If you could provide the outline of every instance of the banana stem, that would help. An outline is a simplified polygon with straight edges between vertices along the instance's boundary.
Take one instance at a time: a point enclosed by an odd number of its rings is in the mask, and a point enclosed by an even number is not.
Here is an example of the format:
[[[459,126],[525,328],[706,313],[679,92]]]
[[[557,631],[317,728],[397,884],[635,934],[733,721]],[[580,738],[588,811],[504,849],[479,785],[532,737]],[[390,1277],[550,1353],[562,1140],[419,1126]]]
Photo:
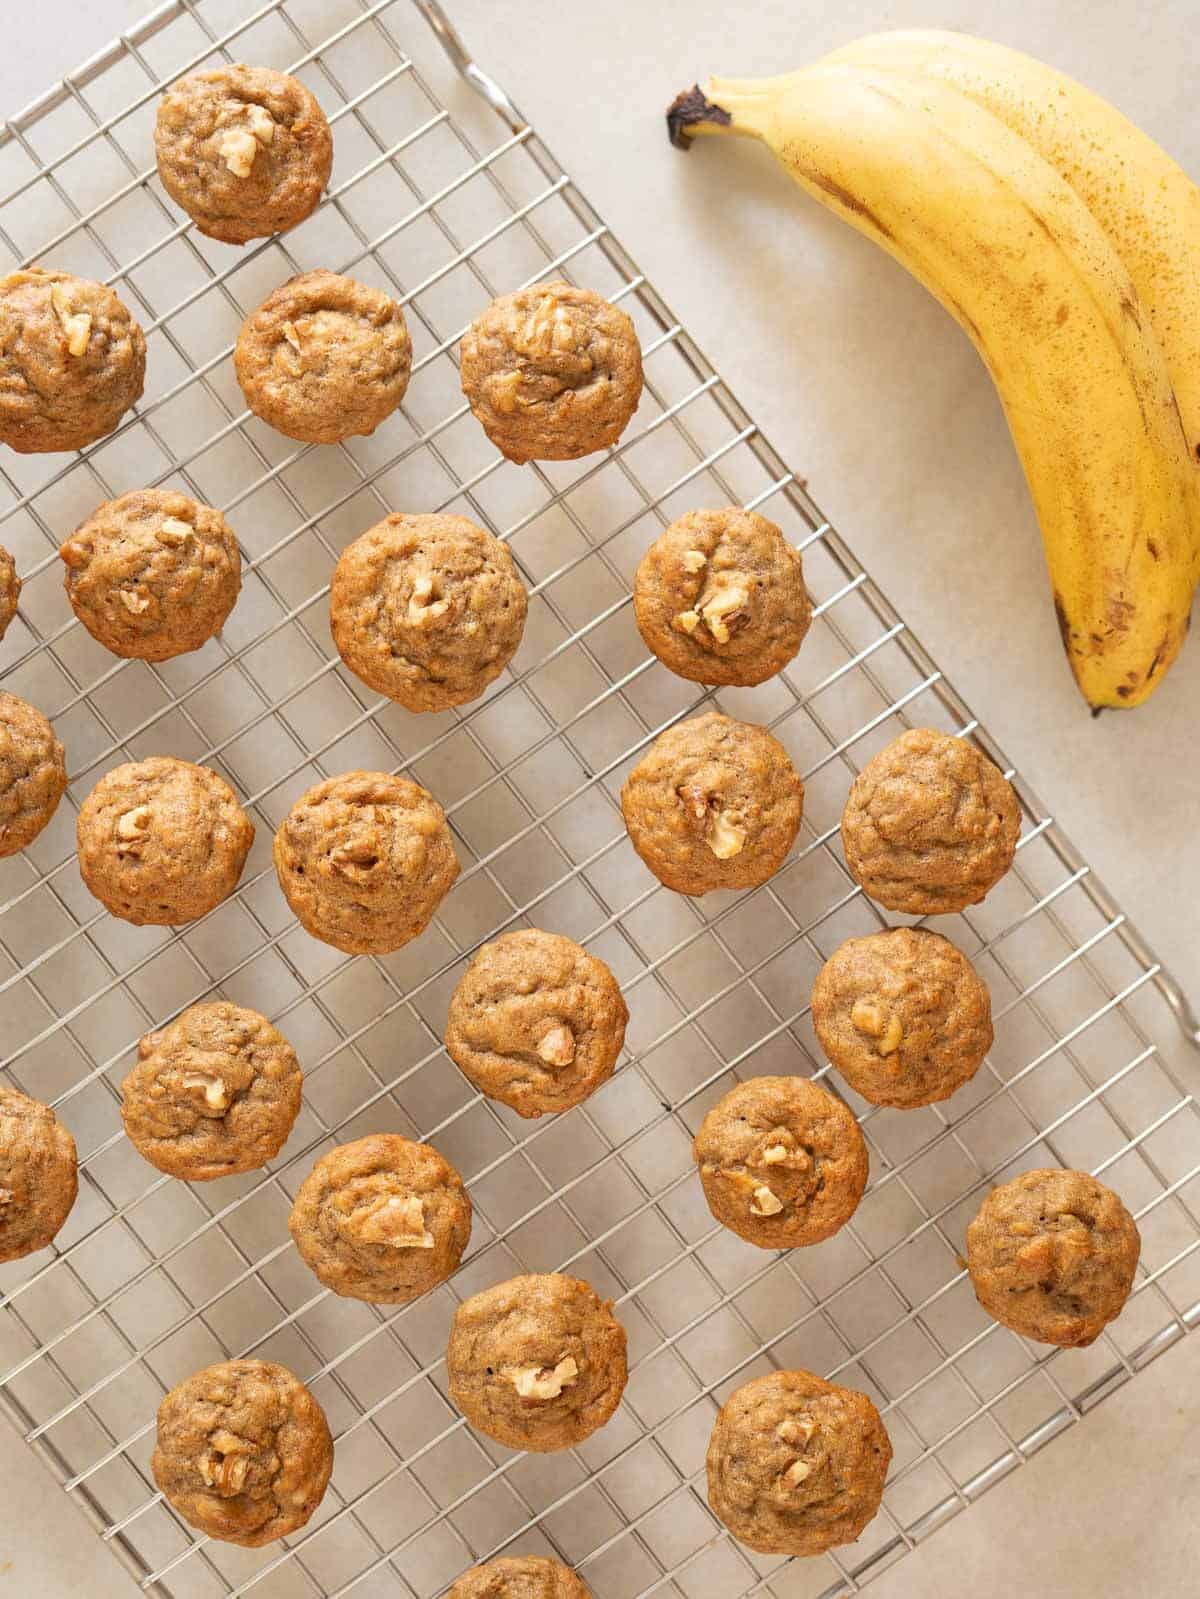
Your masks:
[[[765,139],[772,111],[769,98],[756,92],[726,89],[727,80],[710,80],[705,90],[697,84],[677,95],[665,114],[671,144],[686,150],[694,137],[708,135],[733,135]]]

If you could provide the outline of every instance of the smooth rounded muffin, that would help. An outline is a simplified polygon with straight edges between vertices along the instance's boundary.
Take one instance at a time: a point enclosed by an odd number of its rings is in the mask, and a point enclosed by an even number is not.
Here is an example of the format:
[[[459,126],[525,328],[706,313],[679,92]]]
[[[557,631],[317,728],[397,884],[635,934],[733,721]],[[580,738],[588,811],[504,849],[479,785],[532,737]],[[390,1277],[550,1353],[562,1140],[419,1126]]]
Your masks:
[[[785,540],[779,528],[765,517],[736,508],[690,512],[673,522],[648,549],[637,570],[634,587],[635,618],[645,644],[669,669],[685,679],[713,685],[756,685],[778,673],[796,655],[811,623],[812,605],[804,582],[800,552]]]
[[[64,750],[47,719],[37,709],[12,694],[0,690],[0,857],[10,856],[25,848],[44,829],[56,810],[67,783]]]
[[[527,596],[508,547],[487,531],[459,515],[393,515],[378,523],[347,547],[337,563],[331,587],[331,631],[345,665],[371,688],[415,712],[438,711],[474,700],[504,670],[520,643],[527,613]]]
[[[445,1043],[450,1056],[478,1090],[528,1117],[561,1111],[582,1102],[610,1077],[622,1047],[629,1013],[616,981],[608,967],[569,938],[535,929],[518,929],[482,946],[461,978],[450,1003]]]
[[[411,343],[401,306],[382,291],[343,276],[320,270],[291,278],[271,294],[243,323],[234,352],[236,374],[247,404],[254,414],[288,437],[306,443],[334,443],[352,435],[369,434],[401,405],[411,371]]]
[[[817,976],[812,995],[812,1022],[825,1054],[859,1095],[875,1104],[910,1109],[944,1100],[975,1075],[993,1041],[989,991],[968,959],[946,938],[928,930],[902,927],[847,940],[831,956]]]
[[[708,1206],[715,1219],[753,1245],[768,1249],[809,1246],[832,1236],[850,1219],[860,1201],[868,1178],[869,1157],[861,1131],[849,1107],[826,1090],[804,1077],[757,1077],[738,1084],[708,1111],[694,1141],[693,1151]]]
[[[1089,1345],[1120,1313],[1132,1288],[1141,1245],[1139,1231],[1127,1208],[1114,1192],[1085,1172],[1057,1169],[1030,1170],[990,1192],[967,1231],[967,1263],[978,1302],[996,1320],[1029,1339],[1069,1347]]]
[[[841,830],[845,860],[850,873],[872,899],[890,909],[912,915],[947,914],[980,902],[1011,866],[1020,831],[1020,807],[1013,788],[991,761],[967,741],[930,729],[907,730],[875,756],[855,779],[843,815]]]
[[[133,492],[100,506],[63,545],[59,553],[65,565],[64,586],[73,611],[92,636],[114,654],[159,662],[196,649],[220,631],[239,595],[242,563],[236,538],[220,512],[172,490],[151,489]]]
[[[22,583],[16,572],[14,558],[8,550],[0,545],[0,640],[4,637],[10,624],[17,612]]]
[[[111,432],[143,392],[146,346],[142,330],[110,287],[63,272],[28,269],[0,277],[0,441],[22,454],[79,450]]]
[[[460,375],[463,392],[490,440],[512,462],[573,459],[615,445],[637,408],[643,385],[641,350],[631,318],[594,292],[557,281],[523,289],[496,299],[471,326],[461,343]]]
[[[336,1147],[319,1159],[298,1191],[289,1219],[290,1233],[303,1259],[320,1281],[339,1295],[377,1303],[406,1303],[448,1279],[456,1269],[471,1235],[472,1208],[458,1172],[431,1146],[391,1134],[376,1134]]]
[[[587,1282],[560,1274],[533,1274],[514,1278],[466,1299],[455,1313],[447,1356],[450,1396],[472,1425],[510,1449],[551,1452],[578,1444],[607,1422],[619,1404],[627,1379],[626,1334],[613,1314],[611,1302],[601,1301]]]
[[[15,1260],[48,1246],[65,1222],[77,1196],[77,1161],[75,1140],[49,1107],[0,1082],[0,1263]]]
[[[768,880],[784,862],[800,827],[804,787],[784,747],[763,728],[711,712],[671,727],[660,735],[630,774],[621,792],[621,805],[632,845],[647,867],[668,889],[695,897],[714,890],[753,888]]]
[[[500,1557],[471,1568],[451,1586],[445,1599],[591,1599],[591,1592],[575,1572],[558,1561],[542,1556]]]
[[[203,234],[235,245],[290,229],[308,217],[317,206],[331,173],[333,150],[330,126],[316,99],[299,80],[272,69],[236,64],[193,72],[176,82],[159,101],[155,132],[158,172],[168,195],[192,217]]]
[[[309,933],[348,954],[384,954],[399,948],[423,932],[460,871],[443,810],[427,791],[411,781],[384,773],[355,771],[322,781],[302,795],[279,827],[274,840],[274,861],[280,886],[294,914]]]
[[[259,1360],[229,1360],[200,1370],[168,1392],[157,1411],[157,1444],[150,1463],[155,1482],[174,1510],[188,1523],[212,1537],[247,1547],[258,1547],[294,1532],[308,1521],[323,1497],[333,1466],[333,1443],[323,1409],[307,1387],[283,1366]]]
[[[805,1370],[784,1370],[760,1376],[736,1390],[718,1413],[707,1452],[708,1501],[713,1511],[739,1541],[758,1553],[812,1556],[856,1539],[878,1511],[893,1451],[877,1407],[862,1392],[827,1382]]]
[[[145,1159],[162,1172],[189,1181],[204,1181],[260,1168],[278,1153],[287,1140],[301,1105],[302,1075],[294,1050],[280,1032],[260,1013],[220,1000],[192,1006],[163,1028],[143,1036],[138,1045],[138,1062],[123,1081],[121,1114],[127,1136]]]
[[[153,757],[114,768],[99,781],[82,805],[77,821],[77,846],[81,874],[88,889],[114,915],[138,925],[177,925],[202,917],[222,902],[236,887],[256,831],[228,784],[212,769],[170,757]]]

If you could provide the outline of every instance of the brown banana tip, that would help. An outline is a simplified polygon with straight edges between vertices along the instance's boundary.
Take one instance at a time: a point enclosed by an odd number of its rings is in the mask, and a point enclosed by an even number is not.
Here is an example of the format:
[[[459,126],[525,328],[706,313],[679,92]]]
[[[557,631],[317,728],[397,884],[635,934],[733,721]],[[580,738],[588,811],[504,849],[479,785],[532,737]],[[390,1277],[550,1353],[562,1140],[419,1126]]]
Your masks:
[[[731,124],[732,119],[729,113],[706,98],[699,86],[695,85],[677,95],[666,112],[667,129],[671,144],[680,149],[687,150],[690,146],[692,138],[690,130],[695,124],[705,122],[725,126]]]

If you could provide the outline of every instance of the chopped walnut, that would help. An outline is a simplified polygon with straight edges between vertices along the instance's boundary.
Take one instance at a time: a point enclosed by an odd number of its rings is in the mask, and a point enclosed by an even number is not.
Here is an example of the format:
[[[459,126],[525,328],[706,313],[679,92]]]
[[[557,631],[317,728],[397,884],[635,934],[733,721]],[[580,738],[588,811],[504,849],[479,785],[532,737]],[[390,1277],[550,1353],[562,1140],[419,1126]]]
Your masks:
[[[141,614],[149,608],[151,602],[149,596],[134,591],[126,588],[122,588],[118,590],[121,602],[131,614]]]
[[[689,549],[684,552],[681,558],[681,563],[687,571],[694,574],[702,570],[707,565],[707,558],[703,551],[696,549]]]
[[[720,860],[727,860],[739,854],[745,845],[747,835],[745,828],[741,826],[731,812],[722,811],[715,814],[707,833],[707,842],[713,854]]]
[[[300,334],[294,323],[286,320],[282,325],[282,331],[285,339],[298,354],[302,349]]]
[[[495,375],[489,379],[489,395],[494,408],[502,414],[511,414],[516,410],[518,402],[518,393],[522,380],[522,373],[518,368],[509,372]]]
[[[408,620],[410,624],[418,626],[427,626],[447,611],[449,607],[449,600],[435,597],[435,588],[433,576],[427,574],[416,576],[408,606]]]
[[[784,1162],[788,1159],[790,1151],[783,1143],[776,1143],[767,1146],[762,1152],[761,1161],[766,1164],[779,1164]]]
[[[259,143],[267,146],[273,142],[276,129],[275,122],[266,107],[258,104],[248,106],[247,117],[247,126]]]
[[[15,1197],[14,1192],[10,1189],[6,1187],[0,1187],[0,1211],[7,1209],[12,1203]]]
[[[567,1356],[552,1368],[533,1365],[501,1367],[501,1375],[511,1381],[518,1395],[522,1398],[545,1400],[557,1397],[564,1387],[574,1382],[580,1373],[573,1357]]]
[[[351,867],[370,869],[378,864],[378,848],[371,837],[359,839],[352,839],[332,849],[330,858],[335,865],[344,870]]]
[[[695,632],[700,624],[700,615],[694,610],[687,610],[676,615],[672,624],[675,629],[689,635]]]
[[[899,1016],[893,1013],[888,1022],[884,1033],[877,1046],[879,1054],[883,1056],[888,1056],[894,1053],[899,1048],[903,1038],[903,1030]]]
[[[253,1443],[224,1429],[219,1429],[210,1436],[211,1451],[199,1458],[198,1469],[203,1481],[219,1495],[227,1497],[235,1496],[242,1491],[252,1463],[250,1458],[256,1450]]]
[[[815,1431],[815,1424],[806,1418],[785,1417],[776,1428],[776,1433],[780,1440],[790,1445],[802,1445],[807,1443]]]
[[[221,138],[219,146],[221,160],[227,169],[240,179],[250,176],[260,146],[253,133],[246,127],[235,127],[227,130]]]
[[[860,1000],[854,1004],[851,1013],[851,1021],[855,1029],[875,1039],[882,1035],[884,1025],[883,1014],[877,1005]]]
[[[363,1242],[387,1245],[394,1248],[433,1249],[436,1240],[425,1225],[424,1204],[418,1194],[384,1196],[367,1208],[354,1212],[350,1221],[351,1228]]]
[[[575,1039],[571,1030],[563,1024],[559,1024],[546,1033],[537,1046],[537,1053],[543,1061],[552,1066],[565,1066],[573,1062],[576,1052]]]
[[[156,541],[165,546],[173,548],[181,547],[191,538],[192,527],[186,522],[174,517],[167,517],[162,523],[155,534]]]
[[[750,1206],[751,1213],[761,1217],[767,1217],[778,1214],[784,1209],[783,1202],[766,1184],[755,1186],[751,1199]]]
[[[678,797],[694,820],[702,823],[707,819],[710,801],[705,791],[696,785],[682,785],[677,791]]]
[[[712,636],[717,643],[726,644],[730,639],[735,621],[741,621],[750,595],[745,584],[740,582],[730,582],[720,587],[714,595],[701,606],[701,614]]]
[[[60,282],[51,286],[51,301],[66,339],[69,354],[74,357],[81,357],[87,349],[92,326],[92,316],[86,312],[72,312],[66,286]]]
[[[148,833],[152,819],[152,811],[148,805],[139,805],[122,814],[117,820],[116,827],[118,854],[137,854],[144,845],[144,835]]]
[[[182,1078],[183,1086],[201,1091],[207,1106],[216,1113],[223,1113],[231,1103],[227,1088],[221,1079],[200,1073],[189,1073]]]
[[[802,1460],[798,1459],[783,1473],[783,1481],[790,1488],[798,1487],[810,1474],[812,1467]]]

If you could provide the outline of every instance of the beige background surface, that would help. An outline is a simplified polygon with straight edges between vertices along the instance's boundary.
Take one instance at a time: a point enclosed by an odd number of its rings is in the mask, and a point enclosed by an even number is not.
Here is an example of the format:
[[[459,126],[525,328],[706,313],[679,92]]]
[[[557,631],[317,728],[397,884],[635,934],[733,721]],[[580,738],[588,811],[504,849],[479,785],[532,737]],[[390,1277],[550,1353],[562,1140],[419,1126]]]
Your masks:
[[[995,397],[968,343],[929,298],[868,244],[799,196],[761,151],[711,144],[683,158],[666,147],[660,111],[675,90],[707,72],[779,72],[870,29],[911,24],[957,26],[1026,48],[1068,68],[1110,97],[1200,174],[1200,131],[1193,100],[1200,55],[1193,0],[894,0],[847,0],[821,6],[786,0],[450,0],[450,10],[484,65],[501,77],[793,466],[807,473],[816,497],[1186,985],[1200,993],[1200,757],[1195,738],[1200,642],[1194,641],[1154,701],[1137,712],[1091,720],[1074,690],[1058,647],[1035,525]],[[1200,1340],[1171,1354],[870,1589],[880,1599],[994,1598],[1028,1592],[1077,1599],[1152,1593],[1165,1599],[1197,1592]],[[77,1594],[103,1599],[137,1592],[15,1438],[0,1456],[0,1599]],[[143,13],[143,0],[45,0],[9,23],[19,44],[0,53],[0,111],[7,114]]]

